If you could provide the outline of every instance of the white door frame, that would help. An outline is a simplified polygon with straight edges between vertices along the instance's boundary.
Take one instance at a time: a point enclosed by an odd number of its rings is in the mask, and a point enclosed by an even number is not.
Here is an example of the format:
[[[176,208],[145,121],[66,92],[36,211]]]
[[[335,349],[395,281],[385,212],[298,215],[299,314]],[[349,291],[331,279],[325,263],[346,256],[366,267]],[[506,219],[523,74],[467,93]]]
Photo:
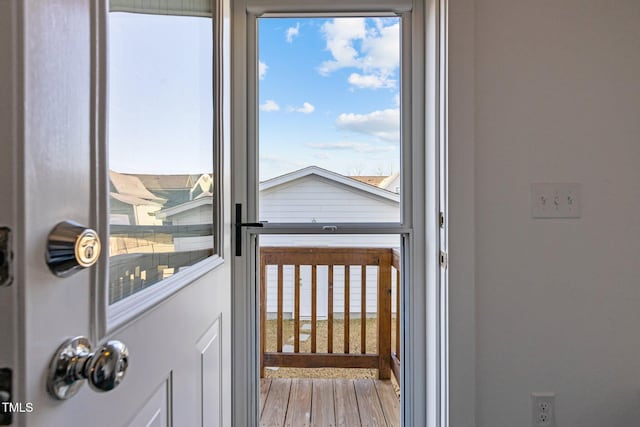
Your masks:
[[[3,59],[0,64],[0,93],[6,94],[0,100],[0,140],[4,142],[2,148],[3,154],[0,158],[0,178],[3,184],[0,188],[0,227],[8,227],[11,231],[13,243],[11,248],[15,253],[18,228],[20,226],[18,208],[18,191],[20,166],[17,160],[22,148],[12,142],[21,136],[21,130],[18,124],[21,119],[21,112],[18,101],[21,97],[23,89],[20,63],[19,6],[14,2],[0,2],[0,55]],[[20,338],[18,326],[18,290],[14,279],[7,283],[0,283],[0,324],[5,325],[0,332],[0,339],[3,344],[0,348],[0,368],[8,368],[18,373],[18,347]],[[13,380],[12,398],[15,402],[22,391],[17,385],[18,381]]]
[[[440,267],[440,252],[446,249],[446,232],[440,228],[439,217],[446,207],[446,131],[444,76],[446,61],[446,40],[443,32],[446,21],[446,0],[344,0],[338,1],[316,0],[301,2],[294,0],[237,0],[232,4],[232,163],[233,167],[232,190],[233,203],[243,204],[243,222],[255,222],[257,200],[248,198],[249,193],[257,195],[257,171],[255,147],[249,147],[247,141],[255,141],[257,105],[255,101],[257,85],[256,64],[256,17],[264,14],[327,15],[346,14],[396,13],[403,18],[403,49],[410,49],[402,54],[402,101],[403,115],[402,132],[417,143],[403,145],[404,204],[412,210],[403,209],[401,226],[392,227],[386,225],[361,227],[342,223],[339,228],[343,234],[368,232],[408,234],[411,259],[405,260],[406,283],[426,284],[406,288],[404,302],[402,381],[404,401],[402,416],[404,426],[444,427],[448,425],[447,314],[446,271]],[[235,257],[232,276],[233,398],[233,424],[238,427],[252,427],[257,425],[258,403],[257,292],[254,281],[255,256]],[[250,228],[240,241],[244,256],[254,247],[255,235]],[[295,231],[309,233],[318,232],[298,224],[295,230],[290,227],[270,227],[262,232]]]

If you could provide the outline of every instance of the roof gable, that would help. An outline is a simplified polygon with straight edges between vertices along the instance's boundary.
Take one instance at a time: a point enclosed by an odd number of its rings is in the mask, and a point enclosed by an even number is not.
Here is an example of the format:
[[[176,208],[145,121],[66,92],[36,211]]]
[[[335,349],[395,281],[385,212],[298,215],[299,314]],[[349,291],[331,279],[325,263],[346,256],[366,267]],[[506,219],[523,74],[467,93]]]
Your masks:
[[[399,203],[399,194],[356,180],[316,166],[310,166],[284,175],[282,175],[260,183],[259,191],[265,191],[274,189],[281,186],[286,185],[306,177],[317,176],[329,180],[353,190],[362,192],[370,196],[373,196]]]
[[[112,171],[110,171],[109,175],[111,183],[116,190],[118,194],[132,196],[136,198],[164,202],[164,199],[156,196],[148,190],[137,176],[124,174]]]

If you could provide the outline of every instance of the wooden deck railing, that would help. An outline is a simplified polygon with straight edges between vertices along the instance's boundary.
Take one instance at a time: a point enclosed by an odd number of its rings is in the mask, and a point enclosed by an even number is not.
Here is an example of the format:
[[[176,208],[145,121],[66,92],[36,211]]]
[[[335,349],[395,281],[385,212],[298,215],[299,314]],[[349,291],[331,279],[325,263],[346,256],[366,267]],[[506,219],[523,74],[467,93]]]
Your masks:
[[[398,380],[399,376],[400,325],[397,320],[395,327],[395,353],[392,348],[392,275],[395,269],[397,291],[396,318],[399,319],[400,257],[398,250],[388,248],[269,247],[268,247],[260,247],[260,316],[261,376],[264,377],[264,367],[329,368],[364,368],[377,369],[379,379],[388,379],[392,370]],[[300,352],[300,326],[301,316],[300,299],[301,267],[311,268],[311,311],[310,352]],[[370,265],[377,267],[376,354],[366,353],[367,288],[372,285],[367,282],[367,269]],[[317,353],[318,271],[319,266],[327,266],[327,353]],[[284,290],[284,266],[293,266],[293,352],[283,352]],[[351,292],[351,272],[354,267],[360,269],[360,312],[361,324],[359,353],[352,353],[350,348]],[[342,352],[334,346],[334,267],[344,267],[343,286],[336,286],[344,290],[344,337]],[[267,311],[267,278],[269,265],[276,268],[276,293],[277,303],[275,351],[267,351],[266,339]]]

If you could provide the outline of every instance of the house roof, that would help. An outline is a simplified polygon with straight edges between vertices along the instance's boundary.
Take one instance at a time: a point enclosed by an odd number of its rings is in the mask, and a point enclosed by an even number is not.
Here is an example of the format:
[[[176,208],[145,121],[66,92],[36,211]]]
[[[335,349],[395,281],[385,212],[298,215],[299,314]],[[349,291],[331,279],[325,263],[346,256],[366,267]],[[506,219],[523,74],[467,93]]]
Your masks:
[[[354,179],[361,182],[378,187],[380,186],[380,183],[384,181],[387,177],[385,176],[379,176],[375,175],[377,176],[349,176],[349,178]]]
[[[158,197],[149,191],[137,176],[124,174],[112,171],[110,171],[110,179],[112,184],[120,195],[125,195],[132,196],[136,198],[164,202],[165,200]]]
[[[399,194],[371,185],[350,177],[344,176],[334,172],[315,166],[311,166],[286,174],[261,182],[259,188],[260,191],[269,190],[282,185],[287,184],[300,179],[311,176],[317,176],[357,190],[395,202],[400,202]]]
[[[164,175],[142,174],[131,174],[139,179],[146,188],[152,191],[165,190],[190,190],[201,175],[178,174],[174,175]]]
[[[160,210],[155,213],[156,218],[160,219],[164,219],[198,207],[206,205],[213,205],[213,197],[210,195],[202,197],[171,207]]]
[[[110,196],[119,201],[123,203],[135,206],[149,206],[160,207],[163,205],[155,201],[151,201],[146,199],[144,199],[130,195],[111,192]]]
[[[390,189],[390,185],[399,177],[399,172],[395,172],[382,180],[378,185],[381,188]]]

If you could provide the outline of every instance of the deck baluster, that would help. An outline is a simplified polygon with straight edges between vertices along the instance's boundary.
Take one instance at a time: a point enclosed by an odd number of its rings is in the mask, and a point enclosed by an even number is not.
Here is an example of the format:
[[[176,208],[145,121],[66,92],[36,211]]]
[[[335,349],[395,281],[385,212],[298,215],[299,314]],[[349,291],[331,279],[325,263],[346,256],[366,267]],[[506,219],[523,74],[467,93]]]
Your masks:
[[[361,353],[366,355],[366,319],[367,321],[366,312],[366,265],[362,265],[361,268]]]
[[[344,353],[349,355],[350,351],[350,287],[350,266],[345,264],[344,281],[344,294],[345,292],[344,301]]]

